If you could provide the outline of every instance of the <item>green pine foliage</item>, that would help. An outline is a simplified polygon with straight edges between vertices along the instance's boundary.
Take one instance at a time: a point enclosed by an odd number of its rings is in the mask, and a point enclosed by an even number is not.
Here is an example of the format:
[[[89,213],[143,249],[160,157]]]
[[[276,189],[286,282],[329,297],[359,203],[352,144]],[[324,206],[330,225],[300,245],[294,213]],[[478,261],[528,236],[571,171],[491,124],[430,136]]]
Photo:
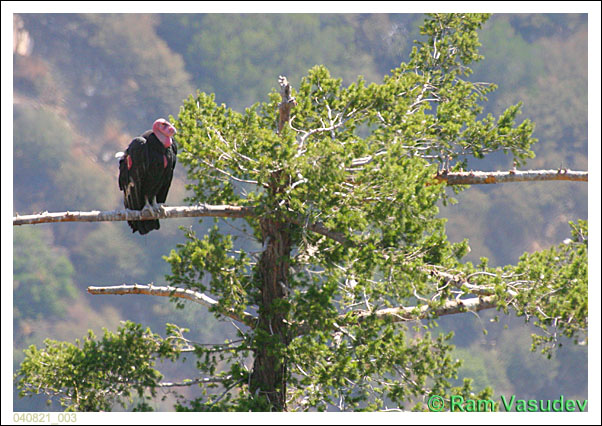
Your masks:
[[[528,291],[522,292],[517,296],[518,314],[527,317],[532,316],[537,319],[533,322],[545,333],[533,336],[533,348],[542,346],[542,351],[551,357],[551,351],[555,346],[558,332],[578,343],[583,337],[583,330],[587,330],[588,320],[588,258],[587,254],[588,240],[587,222],[581,220],[576,223],[570,223],[572,237],[559,245],[543,251],[522,255],[514,273],[523,279],[539,284],[530,287]]]
[[[115,334],[105,329],[102,339],[97,339],[92,331],[81,341],[77,340],[75,344],[47,339],[41,349],[33,345],[25,350],[26,357],[21,365],[20,374],[27,373],[27,379],[19,382],[22,396],[37,393],[41,390],[48,396],[58,396],[61,404],[68,411],[109,411],[117,403],[124,408],[138,398],[138,407],[142,409],[146,407],[144,400],[149,399],[156,394],[157,383],[161,375],[154,367],[157,359],[177,359],[179,346],[169,339],[164,339],[138,324],[126,321]]]
[[[71,115],[89,133],[101,133],[105,120],[117,118],[128,123],[144,123],[149,127],[156,118],[167,115],[169,111],[175,109],[191,88],[182,58],[170,51],[165,42],[156,35],[154,29],[158,22],[154,15],[134,14],[20,14],[35,42],[35,49],[53,68],[61,70],[61,86],[64,91],[60,103],[69,107]],[[131,132],[140,132],[147,129],[135,127]],[[96,116],[96,120],[85,119],[92,115]]]
[[[71,301],[76,297],[76,288],[73,282],[74,269],[65,252],[52,244],[49,233],[38,229],[24,229],[15,230],[13,237],[13,271],[14,317],[17,327],[24,321],[42,318],[56,318],[64,315],[66,311],[64,300]],[[37,270],[33,271],[27,267],[33,259],[38,265]]]
[[[278,93],[271,94],[271,104],[255,105],[240,113],[216,104],[213,97],[200,92],[186,101],[178,120],[183,146],[182,162],[188,166],[192,201],[252,206],[267,215],[283,218],[301,214],[307,223],[321,221],[330,229],[345,235],[347,246],[293,225],[290,230],[297,253],[291,259],[290,292],[282,307],[295,336],[286,347],[276,349],[293,368],[288,383],[297,409],[323,409],[340,404],[346,409],[382,409],[385,400],[402,406],[424,394],[427,381],[433,392],[451,392],[449,379],[454,378],[460,363],[450,362],[448,337],[432,339],[428,333],[414,341],[407,327],[376,318],[360,322],[354,321],[354,307],[364,302],[368,310],[407,305],[409,300],[430,300],[430,308],[442,307],[453,295],[439,288],[443,284],[429,275],[430,268],[444,268],[488,279],[474,279],[477,285],[493,284],[490,293],[500,295],[500,309],[506,308],[505,294],[511,284],[502,271],[482,265],[476,268],[460,262],[467,245],[448,243],[443,220],[438,218],[437,201],[444,197],[443,187],[428,184],[436,168],[426,160],[435,156],[442,163],[446,157],[461,163],[468,155],[479,158],[494,151],[512,152],[517,164],[532,156],[533,126],[528,119],[517,125],[520,104],[507,109],[496,119],[491,114],[478,121],[485,95],[495,87],[488,84],[474,84],[462,78],[471,74],[468,65],[478,59],[476,30],[486,17],[439,15],[428,20],[422,30],[427,39],[414,48],[410,62],[395,69],[382,85],[367,84],[361,79],[346,88],[323,67],[312,68],[294,94],[298,102],[290,128],[275,134]],[[243,310],[259,301],[256,266],[245,252],[237,250],[229,236],[219,236],[217,229],[201,241],[189,233],[190,242],[168,256],[173,273],[169,278],[172,284],[210,291],[224,301],[223,309]],[[256,336],[244,350],[252,350],[254,345],[278,344],[267,336]],[[199,285],[205,272],[211,273],[211,287]],[[257,237],[260,232],[258,222],[251,218],[248,223]],[[352,167],[357,158],[372,159],[360,167]],[[232,293],[242,300],[237,305]],[[520,267],[513,274],[524,274]]]

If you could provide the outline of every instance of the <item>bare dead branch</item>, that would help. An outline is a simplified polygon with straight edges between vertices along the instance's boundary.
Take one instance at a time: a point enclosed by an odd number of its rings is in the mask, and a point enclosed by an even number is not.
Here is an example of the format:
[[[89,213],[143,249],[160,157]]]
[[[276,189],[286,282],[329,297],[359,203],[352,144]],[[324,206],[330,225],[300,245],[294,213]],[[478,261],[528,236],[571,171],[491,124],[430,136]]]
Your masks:
[[[444,171],[437,174],[434,179],[439,182],[446,182],[447,185],[463,185],[486,184],[532,181],[556,181],[560,180],[569,181],[577,181],[588,182],[588,171],[574,171],[566,169],[558,169],[556,170],[530,170],[524,171],[516,170],[489,172],[478,171],[460,172],[450,172]],[[352,160],[350,171],[363,167],[373,161],[377,156],[386,154],[385,149],[374,155],[370,155]]]
[[[165,286],[143,285],[136,284],[132,285],[123,284],[119,286],[98,287],[92,286],[87,288],[88,293],[95,295],[116,295],[139,294],[166,297],[173,297],[186,299],[202,305],[209,308],[216,307],[218,302],[203,293],[192,291],[194,290]],[[248,326],[252,328],[255,327],[256,319],[252,314],[245,312],[240,316],[236,313],[232,311],[224,312],[220,310],[220,313]]]
[[[200,205],[198,206],[184,206],[164,207],[162,212],[155,214],[149,211],[145,212],[125,209],[121,210],[80,212],[59,212],[51,213],[47,212],[33,215],[18,215],[13,218],[13,226],[48,223],[67,222],[94,222],[140,220],[165,219],[191,217],[214,217],[237,218],[256,216],[255,210],[251,207],[224,205]],[[290,219],[292,223],[305,228],[311,231],[325,236],[342,244],[347,244],[348,240],[342,233],[330,230],[320,222],[314,223],[307,223],[304,217]]]
[[[467,278],[462,274],[455,274],[441,270],[435,266],[420,268],[427,273],[443,280],[451,284],[456,288],[460,288],[464,287],[469,292],[474,295],[483,296],[492,296],[495,292],[494,286],[484,286],[471,284]]]
[[[19,216],[13,217],[13,226],[19,225],[61,222],[94,222],[115,221],[144,220],[178,218],[189,217],[219,217],[240,218],[254,215],[253,208],[241,206],[221,205],[206,205],[188,206],[163,207],[162,212],[155,214],[150,211],[140,211],[124,209],[120,210],[83,212],[79,211],[73,212],[59,212],[53,213],[45,212],[40,214]]]
[[[102,211],[95,210],[87,212],[77,211],[58,212],[52,213],[47,212],[31,215],[16,215],[13,219],[13,226],[33,224],[64,222],[95,222],[163,219],[191,217],[214,217],[237,218],[256,216],[253,207],[225,205],[205,205],[164,207],[161,212],[139,211],[124,209],[120,210]],[[533,170],[523,171],[513,170],[505,172],[462,172],[440,173],[435,176],[435,181],[445,182],[449,185],[474,184],[488,184],[510,182],[562,180],[569,181],[588,181],[588,171],[573,171],[562,169],[560,170]],[[330,230],[321,223],[306,223],[303,217],[291,219],[293,223],[346,245],[350,242],[343,233]],[[365,157],[355,165],[364,164],[371,161],[373,157]]]
[[[341,120],[339,114],[335,119],[330,126],[324,126],[320,128],[315,128],[309,131],[305,131],[303,135],[300,140],[300,145],[303,146],[308,137],[312,135],[317,133],[328,132],[332,132],[338,128],[344,126],[351,117]]]
[[[291,219],[291,221],[295,224],[299,226],[304,227],[311,231],[321,235],[323,235],[341,244],[346,245],[351,245],[351,241],[341,232],[333,231],[329,229],[320,222],[314,223],[307,223],[307,225],[302,217]]]
[[[220,173],[237,182],[255,184],[253,185],[258,185],[258,182],[255,180],[250,180],[239,178],[224,170],[216,166],[201,158],[200,161],[204,163],[204,164]]]
[[[483,172],[479,171],[438,173],[434,179],[440,182],[445,182],[449,185],[459,185],[490,184],[514,182],[537,181],[556,181],[560,180],[569,181],[577,181],[588,182],[588,171],[573,171],[565,169],[559,169],[557,170],[533,170],[521,171],[517,170],[490,172]]]
[[[218,378],[205,378],[190,380],[183,382],[176,383],[172,382],[162,382],[157,385],[162,388],[179,387],[198,385],[203,384],[207,384],[222,383],[227,380],[230,380],[231,378],[229,375],[228,377]]]
[[[282,102],[280,102],[278,106],[279,110],[278,129],[278,134],[280,134],[285,124],[289,122],[291,108],[297,104],[296,99],[291,96],[291,88],[290,84],[285,76],[279,76],[278,82],[279,82],[281,88],[281,92]]]
[[[392,322],[410,322],[467,312],[476,312],[497,307],[497,297],[493,295],[489,296],[464,299],[447,300],[441,307],[434,308],[426,304],[419,306],[386,308],[373,311],[369,309],[363,310],[356,310],[350,313],[340,315],[335,326],[339,331],[345,326],[355,323],[360,323],[366,320],[370,317],[375,317],[381,319],[386,319]],[[307,323],[300,323],[296,334],[300,336],[309,332]]]
[[[416,307],[399,307],[382,309],[374,311],[356,311],[356,319],[360,322],[371,316],[375,316],[382,319],[388,318],[393,322],[403,322],[414,321],[429,318],[455,314],[469,311],[476,312],[487,309],[496,308],[496,296],[488,296],[486,297],[479,297],[467,299],[449,300],[441,307],[434,309],[427,305]]]

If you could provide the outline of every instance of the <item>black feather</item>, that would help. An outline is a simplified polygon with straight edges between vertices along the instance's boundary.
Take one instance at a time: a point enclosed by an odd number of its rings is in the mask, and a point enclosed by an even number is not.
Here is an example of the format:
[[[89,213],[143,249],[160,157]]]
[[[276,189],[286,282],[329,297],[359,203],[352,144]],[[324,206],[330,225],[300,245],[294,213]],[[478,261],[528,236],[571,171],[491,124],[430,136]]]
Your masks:
[[[165,203],[173,176],[173,172],[176,164],[177,147],[174,141],[167,149],[150,129],[142,135],[133,139],[119,163],[119,187],[124,193],[124,205],[127,209],[136,210],[142,210],[147,200],[151,202],[156,198],[157,203]],[[153,230],[160,228],[159,220],[148,220],[144,221],[128,221],[128,225],[132,228],[132,232],[138,232],[143,235]],[[128,161],[131,161],[131,168],[128,168]]]

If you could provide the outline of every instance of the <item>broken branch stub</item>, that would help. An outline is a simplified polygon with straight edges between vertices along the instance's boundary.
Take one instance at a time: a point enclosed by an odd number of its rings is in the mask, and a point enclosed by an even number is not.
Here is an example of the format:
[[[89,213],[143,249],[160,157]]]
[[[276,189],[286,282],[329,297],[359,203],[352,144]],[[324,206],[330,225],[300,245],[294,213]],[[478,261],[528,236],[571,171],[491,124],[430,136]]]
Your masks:
[[[280,134],[284,126],[290,119],[290,113],[293,106],[297,105],[296,99],[291,95],[291,88],[290,84],[285,76],[279,76],[278,82],[279,82],[281,89],[280,93],[281,93],[282,100],[278,106],[279,110],[278,129],[278,134]]]

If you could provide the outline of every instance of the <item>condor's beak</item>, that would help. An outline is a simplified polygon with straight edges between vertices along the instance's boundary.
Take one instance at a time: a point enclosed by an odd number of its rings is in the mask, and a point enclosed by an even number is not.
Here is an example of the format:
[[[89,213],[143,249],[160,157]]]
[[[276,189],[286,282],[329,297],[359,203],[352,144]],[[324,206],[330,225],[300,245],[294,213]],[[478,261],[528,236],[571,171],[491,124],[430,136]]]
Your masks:
[[[167,128],[169,137],[171,137],[177,133],[177,130],[173,125],[169,124],[168,129]]]

